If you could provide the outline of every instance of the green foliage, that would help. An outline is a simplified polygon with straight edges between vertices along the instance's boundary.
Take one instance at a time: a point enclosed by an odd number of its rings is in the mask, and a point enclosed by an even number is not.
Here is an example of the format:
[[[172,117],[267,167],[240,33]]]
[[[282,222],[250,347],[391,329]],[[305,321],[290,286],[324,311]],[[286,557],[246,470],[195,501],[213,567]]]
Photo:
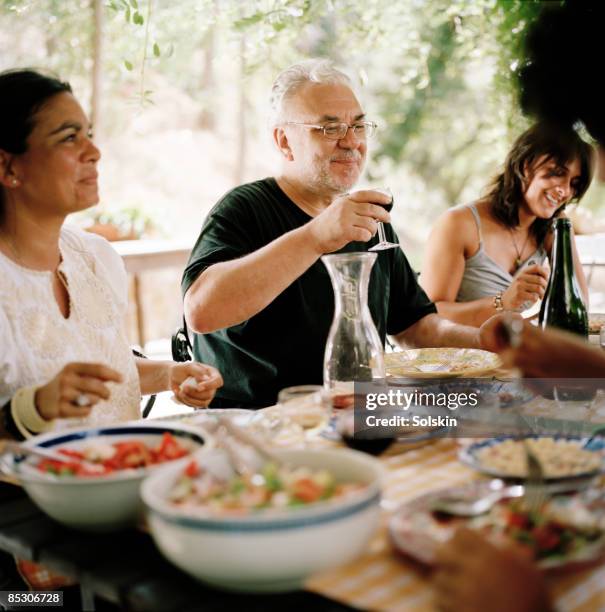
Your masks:
[[[547,3],[527,0],[246,0],[106,0],[104,77],[106,94],[111,102],[125,91],[144,107],[154,102],[153,91],[175,90],[222,116],[227,126],[236,124],[234,86],[243,77],[248,116],[246,123],[252,140],[263,130],[268,91],[275,74],[291,63],[308,57],[329,57],[357,80],[368,115],[379,122],[380,128],[369,168],[369,179],[408,190],[414,213],[431,221],[439,209],[477,196],[488,177],[496,171],[511,140],[525,124],[517,109],[513,71],[520,59],[522,33]],[[90,0],[0,0],[0,28],[23,40],[0,50],[0,62],[10,65],[44,65],[74,80],[79,92],[86,91],[93,33]],[[216,67],[216,80],[211,88],[201,91],[202,58],[210,38],[216,40],[211,63]],[[116,132],[121,128],[122,112],[111,112]],[[32,32],[38,32],[40,45],[31,45]]]

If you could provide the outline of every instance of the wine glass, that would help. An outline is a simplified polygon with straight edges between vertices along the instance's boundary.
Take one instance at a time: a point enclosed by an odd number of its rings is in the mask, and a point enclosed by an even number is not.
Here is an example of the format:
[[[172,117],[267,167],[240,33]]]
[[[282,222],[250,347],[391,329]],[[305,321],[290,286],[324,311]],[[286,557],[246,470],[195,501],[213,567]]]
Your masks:
[[[318,434],[326,428],[330,415],[329,399],[322,385],[300,385],[283,389],[279,392],[277,405],[285,416],[302,427],[307,438]]]
[[[377,227],[379,242],[367,250],[372,251],[381,251],[399,247],[400,245],[396,243],[387,241],[385,233],[384,224],[378,220]],[[388,187],[383,189],[373,189],[391,197],[391,200],[389,204],[378,204],[385,208],[389,212],[391,211],[394,201],[391,190]]]

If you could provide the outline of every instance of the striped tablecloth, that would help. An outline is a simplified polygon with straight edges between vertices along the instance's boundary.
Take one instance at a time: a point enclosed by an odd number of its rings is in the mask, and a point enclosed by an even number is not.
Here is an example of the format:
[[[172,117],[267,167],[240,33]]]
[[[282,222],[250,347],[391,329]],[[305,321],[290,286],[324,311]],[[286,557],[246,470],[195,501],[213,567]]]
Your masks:
[[[308,589],[358,608],[368,610],[401,610],[407,612],[433,610],[433,594],[429,575],[426,571],[393,552],[388,538],[387,527],[389,512],[385,511],[381,528],[371,543],[366,554],[355,562],[336,570],[313,577],[305,584]],[[475,473],[457,460],[457,443],[450,439],[443,439],[402,452],[402,446],[395,447],[382,458],[388,470],[384,496],[384,506],[389,510],[404,502],[431,490],[465,483],[476,477]],[[549,585],[558,609],[585,612],[605,609],[605,564],[596,568],[549,578]]]

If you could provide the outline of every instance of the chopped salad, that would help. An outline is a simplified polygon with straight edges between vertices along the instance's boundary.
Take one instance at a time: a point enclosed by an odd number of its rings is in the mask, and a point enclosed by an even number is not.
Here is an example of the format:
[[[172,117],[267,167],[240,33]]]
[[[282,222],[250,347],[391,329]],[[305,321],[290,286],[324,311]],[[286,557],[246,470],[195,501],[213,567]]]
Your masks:
[[[274,463],[268,461],[258,473],[242,476],[236,475],[229,479],[221,479],[202,467],[194,460],[189,463],[176,482],[169,495],[169,500],[180,507],[191,508],[208,515],[245,515],[264,510],[278,510],[291,508],[304,507],[317,502],[345,497],[364,488],[364,483],[340,483],[326,470],[315,470],[305,467],[278,466]]]
[[[568,557],[603,537],[603,522],[575,500],[551,500],[538,512],[530,512],[525,509],[522,498],[497,503],[487,515],[473,519],[469,525],[494,535],[501,535],[530,549],[536,561],[559,557]]]
[[[179,443],[177,439],[169,432],[164,432],[160,441],[156,446],[151,447],[139,440],[126,440],[109,444],[97,441],[91,443],[81,450],[77,450],[69,448],[60,448],[57,452],[65,456],[65,461],[46,459],[41,460],[36,466],[40,471],[61,476],[70,476],[91,477],[104,476],[122,470],[146,467],[183,457],[191,452]],[[83,465],[82,461],[88,462]]]

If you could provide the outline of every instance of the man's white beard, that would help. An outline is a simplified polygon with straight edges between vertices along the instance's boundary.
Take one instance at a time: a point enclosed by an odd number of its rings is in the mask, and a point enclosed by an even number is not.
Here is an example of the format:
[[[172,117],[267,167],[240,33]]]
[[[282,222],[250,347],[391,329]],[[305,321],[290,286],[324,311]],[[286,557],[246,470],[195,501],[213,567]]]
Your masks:
[[[311,181],[313,185],[313,190],[319,193],[331,192],[335,194],[341,194],[350,191],[358,181],[362,171],[359,171],[353,180],[345,183],[336,179],[323,164],[315,166],[316,171],[314,175],[315,180]]]

